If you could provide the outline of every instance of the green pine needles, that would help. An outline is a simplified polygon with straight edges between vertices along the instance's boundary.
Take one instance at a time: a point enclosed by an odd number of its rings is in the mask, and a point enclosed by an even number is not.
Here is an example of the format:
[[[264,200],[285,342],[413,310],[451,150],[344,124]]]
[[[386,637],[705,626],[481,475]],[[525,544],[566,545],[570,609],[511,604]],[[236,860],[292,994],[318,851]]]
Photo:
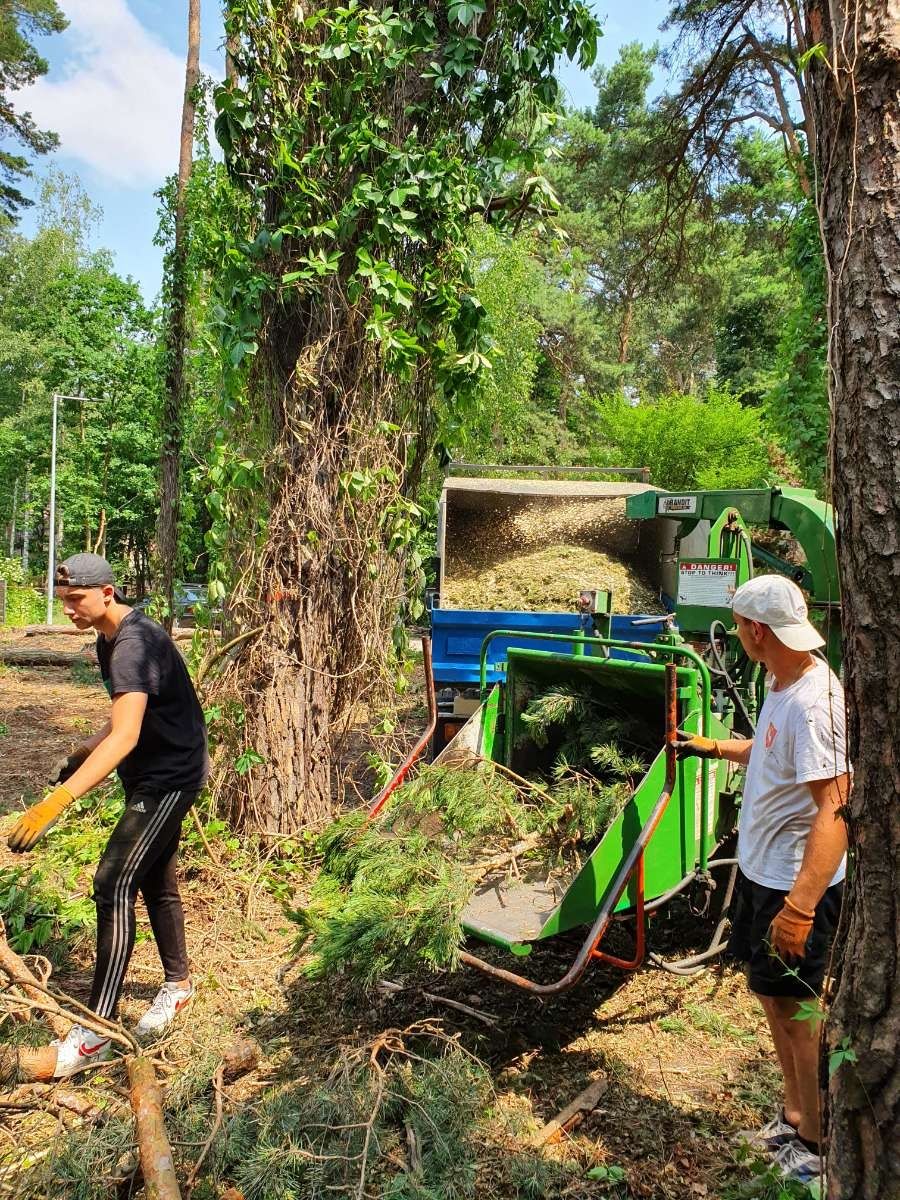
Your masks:
[[[467,766],[425,765],[416,778],[398,789],[376,820],[358,811],[339,818],[320,837],[323,866],[305,907],[289,912],[300,928],[296,949],[309,952],[305,973],[315,978],[341,975],[365,990],[383,977],[428,969],[455,969],[463,937],[460,917],[479,883],[489,876],[500,880],[520,859],[547,872],[580,864],[628,801],[647,766],[638,732],[620,719],[603,714],[588,693],[559,687],[534,698],[522,718],[536,743],[545,745],[555,726],[564,740],[547,782],[519,780],[498,765],[482,760]]]

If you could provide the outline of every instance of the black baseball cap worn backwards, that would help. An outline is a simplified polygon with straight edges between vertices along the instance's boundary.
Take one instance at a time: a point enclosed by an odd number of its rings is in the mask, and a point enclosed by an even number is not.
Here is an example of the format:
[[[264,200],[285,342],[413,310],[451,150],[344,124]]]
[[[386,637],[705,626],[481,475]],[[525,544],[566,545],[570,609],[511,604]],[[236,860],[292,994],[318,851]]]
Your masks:
[[[114,574],[111,566],[105,558],[94,553],[82,552],[71,556],[57,566],[55,574],[55,586],[60,587],[91,588],[115,585]],[[123,595],[116,587],[115,592],[116,601],[121,602],[125,599]]]

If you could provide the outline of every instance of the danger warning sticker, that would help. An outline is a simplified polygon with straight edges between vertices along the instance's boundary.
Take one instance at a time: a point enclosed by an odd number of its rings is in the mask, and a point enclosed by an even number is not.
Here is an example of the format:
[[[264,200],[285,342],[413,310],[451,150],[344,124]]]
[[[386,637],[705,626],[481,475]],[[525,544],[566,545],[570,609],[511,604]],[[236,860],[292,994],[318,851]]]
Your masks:
[[[681,604],[715,608],[729,608],[736,589],[737,567],[736,562],[712,562],[708,560],[683,560],[679,562],[678,603]]]

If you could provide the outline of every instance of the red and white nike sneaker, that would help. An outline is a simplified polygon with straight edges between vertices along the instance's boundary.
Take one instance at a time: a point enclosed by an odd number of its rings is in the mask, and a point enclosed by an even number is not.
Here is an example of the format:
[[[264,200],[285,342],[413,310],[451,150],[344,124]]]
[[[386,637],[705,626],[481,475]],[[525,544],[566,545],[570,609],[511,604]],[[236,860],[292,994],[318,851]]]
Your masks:
[[[113,1056],[111,1040],[100,1036],[80,1025],[74,1025],[65,1038],[51,1043],[56,1049],[57,1053],[56,1065],[53,1074],[53,1079],[63,1079],[107,1061]]]
[[[190,982],[186,988],[166,981],[160,989],[148,1010],[140,1020],[135,1028],[135,1036],[140,1039],[158,1036],[172,1024],[176,1016],[193,998],[194,988]]]

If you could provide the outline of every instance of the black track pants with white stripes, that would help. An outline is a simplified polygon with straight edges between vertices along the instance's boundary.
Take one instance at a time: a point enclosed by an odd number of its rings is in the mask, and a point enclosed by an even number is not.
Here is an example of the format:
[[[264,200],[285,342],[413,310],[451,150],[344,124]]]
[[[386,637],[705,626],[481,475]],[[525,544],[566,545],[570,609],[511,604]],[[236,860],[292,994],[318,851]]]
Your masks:
[[[167,981],[180,981],[189,977],[182,906],[176,877],[177,851],[183,819],[198,793],[177,790],[166,792],[139,786],[128,792],[126,809],[115,828],[99,864],[94,880],[94,898],[97,909],[97,958],[89,1008],[104,1018],[113,1019],[135,939],[135,899],[139,890],[143,895]]]

